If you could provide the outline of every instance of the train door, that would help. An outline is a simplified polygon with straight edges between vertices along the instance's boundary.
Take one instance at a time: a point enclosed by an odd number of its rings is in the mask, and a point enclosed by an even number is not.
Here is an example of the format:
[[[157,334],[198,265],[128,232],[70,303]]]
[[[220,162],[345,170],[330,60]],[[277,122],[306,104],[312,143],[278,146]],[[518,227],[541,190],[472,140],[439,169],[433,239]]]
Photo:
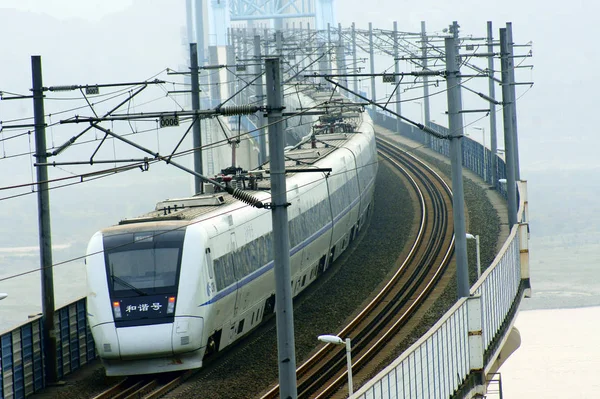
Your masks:
[[[235,232],[231,232],[230,235],[229,251],[232,255],[236,252],[237,248],[237,244],[236,239]],[[240,290],[236,288],[236,298],[234,308],[233,317],[234,321],[238,314],[238,308],[240,301]],[[233,259],[234,266],[233,266],[235,278],[237,281],[241,277],[238,271],[239,269],[237,263],[238,259],[235,255],[231,258]]]
[[[214,268],[212,258],[211,249],[206,247],[205,252],[205,261],[206,267],[208,274],[209,279],[208,279],[206,287],[206,292],[209,300],[212,296],[216,292],[216,288],[214,272]]]

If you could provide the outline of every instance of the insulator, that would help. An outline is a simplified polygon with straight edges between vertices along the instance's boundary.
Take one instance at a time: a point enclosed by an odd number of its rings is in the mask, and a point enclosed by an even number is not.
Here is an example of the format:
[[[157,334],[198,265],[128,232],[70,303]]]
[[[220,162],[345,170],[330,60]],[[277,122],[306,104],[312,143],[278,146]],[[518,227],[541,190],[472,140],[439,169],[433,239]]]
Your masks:
[[[264,204],[259,200],[254,197],[248,193],[236,188],[233,188],[227,185],[227,192],[237,199],[248,204],[257,208],[263,208]]]
[[[246,115],[253,114],[260,110],[260,107],[253,105],[236,105],[238,106],[233,106],[219,107],[216,111],[220,114],[224,116],[242,115]]]
[[[51,91],[68,91],[75,90],[79,87],[78,86],[70,85],[67,85],[63,86],[52,86],[48,88],[50,92]]]

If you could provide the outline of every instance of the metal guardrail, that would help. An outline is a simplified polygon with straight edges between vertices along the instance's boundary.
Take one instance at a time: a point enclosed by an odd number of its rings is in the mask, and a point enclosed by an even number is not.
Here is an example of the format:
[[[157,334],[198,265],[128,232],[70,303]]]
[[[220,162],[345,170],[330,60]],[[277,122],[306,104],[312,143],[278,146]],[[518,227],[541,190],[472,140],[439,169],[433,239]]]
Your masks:
[[[507,195],[506,186],[497,182],[493,183],[491,180],[492,172],[492,152],[481,144],[467,137],[463,137],[462,146],[462,152],[463,167],[472,171],[482,178],[485,182],[496,187],[499,193],[506,199]],[[449,158],[449,140],[435,138],[414,126],[400,121],[400,134],[405,137],[414,141],[424,144],[432,150]],[[371,117],[375,123],[392,131],[397,131],[397,126],[396,118],[388,115],[384,112],[369,110]],[[506,179],[506,168],[504,160],[496,155],[497,160],[496,173],[497,179]],[[441,134],[445,135],[449,135],[449,130],[445,127],[434,123],[430,123],[429,127]]]
[[[455,398],[470,397],[475,393],[484,393],[485,373],[489,371],[498,354],[502,342],[508,333],[523,295],[529,288],[527,204],[526,183],[519,182],[520,204],[517,218],[522,222],[513,227],[502,248],[492,263],[473,286],[470,298],[462,298],[422,337],[399,357],[357,391],[351,398],[358,399],[401,398]],[[489,165],[483,162],[483,145],[466,139],[466,144],[463,148],[463,162],[465,167],[482,177],[490,172]],[[424,144],[428,139],[423,132],[403,123],[400,134]],[[381,125],[395,131],[396,120],[377,113],[373,119]],[[440,153],[447,154],[447,141],[432,139],[431,148]],[[504,161],[498,158],[498,178],[505,177]]]
[[[29,321],[11,330],[0,334],[0,398],[7,399],[21,399],[41,390],[45,387],[42,330],[42,316],[36,316]],[[56,329],[59,333],[57,353],[58,377],[62,378],[85,365],[96,357],[93,339],[86,320],[86,299],[82,298],[55,311],[55,321]]]
[[[514,308],[518,306],[527,285],[521,273],[520,256],[520,242],[521,226],[515,224],[501,251],[491,265],[472,288],[470,298],[462,298],[420,339],[399,357],[351,397],[356,399],[401,398],[441,398],[464,397],[476,387],[484,384],[484,374],[494,360],[498,349],[498,343],[502,341],[515,315]]]

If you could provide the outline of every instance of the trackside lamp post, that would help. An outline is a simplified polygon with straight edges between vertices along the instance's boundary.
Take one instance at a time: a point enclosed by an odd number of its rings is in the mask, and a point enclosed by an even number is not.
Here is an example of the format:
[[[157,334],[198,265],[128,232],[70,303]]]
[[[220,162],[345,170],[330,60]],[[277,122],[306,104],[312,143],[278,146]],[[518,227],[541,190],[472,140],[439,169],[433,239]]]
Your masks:
[[[348,384],[349,396],[352,396],[353,392],[352,368],[351,357],[351,339],[346,337],[345,341],[341,338],[337,336],[333,335],[318,335],[318,340],[322,342],[341,345],[345,344],[346,346],[347,369],[348,377]]]

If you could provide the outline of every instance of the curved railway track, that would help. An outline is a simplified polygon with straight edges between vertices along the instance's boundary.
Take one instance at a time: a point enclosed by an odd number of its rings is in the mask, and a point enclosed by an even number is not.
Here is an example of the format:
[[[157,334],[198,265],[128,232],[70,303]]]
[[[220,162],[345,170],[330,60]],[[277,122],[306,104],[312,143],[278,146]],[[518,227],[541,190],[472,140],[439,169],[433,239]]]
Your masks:
[[[388,141],[378,138],[377,142],[379,154],[399,171],[404,174],[411,183],[419,199],[421,215],[421,224],[416,238],[408,255],[390,280],[370,303],[341,331],[337,335],[343,338],[351,337],[352,343],[353,374],[370,375],[376,366],[372,361],[377,356],[392,350],[394,346],[394,338],[418,308],[422,305],[433,289],[450,262],[453,252],[454,242],[451,206],[451,190],[442,178],[429,167],[419,160]],[[327,344],[305,362],[297,370],[298,398],[327,398],[332,396],[347,384],[345,348],[339,345]],[[278,385],[261,397],[265,399],[278,397]]]
[[[356,376],[372,372],[371,361],[380,353],[389,349],[394,337],[402,327],[428,296],[448,264],[452,255],[454,240],[452,230],[450,189],[440,176],[419,160],[387,141],[378,138],[379,155],[404,175],[413,187],[418,199],[420,215],[420,223],[417,236],[407,256],[390,280],[370,303],[337,335],[352,338],[353,371]],[[298,398],[324,398],[336,395],[345,395],[347,388],[342,390],[347,384],[345,348],[328,343],[298,368]],[[197,370],[179,374],[129,377],[98,395],[93,399],[117,398],[159,398],[174,389],[191,376],[202,379],[213,373],[206,366],[201,373]],[[278,397],[278,385],[261,397],[265,399]]]
[[[188,371],[181,373],[172,373],[156,375],[134,376],[125,378],[120,382],[97,395],[92,398],[95,399],[136,399],[140,398],[149,399],[156,399],[161,397],[168,392],[174,389],[188,378],[189,378],[194,371]]]

